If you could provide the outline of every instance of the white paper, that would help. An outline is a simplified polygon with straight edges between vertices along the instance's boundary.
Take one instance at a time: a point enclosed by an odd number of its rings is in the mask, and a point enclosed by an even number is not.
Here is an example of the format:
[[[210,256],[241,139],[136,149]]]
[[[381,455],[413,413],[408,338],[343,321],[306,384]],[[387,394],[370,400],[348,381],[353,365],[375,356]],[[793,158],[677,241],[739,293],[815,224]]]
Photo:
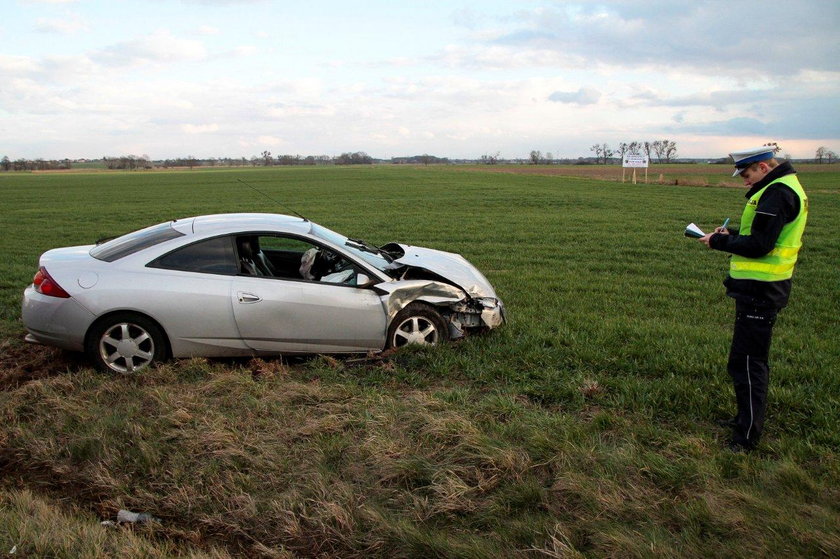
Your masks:
[[[686,226],[685,235],[688,236],[698,238],[705,236],[705,233],[693,222]]]

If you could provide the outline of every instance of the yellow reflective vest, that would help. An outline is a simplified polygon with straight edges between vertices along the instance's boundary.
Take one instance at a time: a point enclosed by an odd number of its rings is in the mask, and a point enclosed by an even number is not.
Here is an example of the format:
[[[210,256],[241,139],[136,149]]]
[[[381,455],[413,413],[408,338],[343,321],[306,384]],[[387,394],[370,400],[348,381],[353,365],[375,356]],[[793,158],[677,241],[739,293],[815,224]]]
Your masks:
[[[808,199],[795,173],[780,177],[755,193],[748,201],[741,218],[740,235],[749,235],[760,198],[770,185],[780,182],[791,188],[799,198],[800,206],[798,215],[783,227],[773,249],[762,257],[754,258],[732,255],[730,262],[730,276],[737,279],[748,279],[760,281],[779,281],[791,278],[801,245],[801,239],[808,215]]]

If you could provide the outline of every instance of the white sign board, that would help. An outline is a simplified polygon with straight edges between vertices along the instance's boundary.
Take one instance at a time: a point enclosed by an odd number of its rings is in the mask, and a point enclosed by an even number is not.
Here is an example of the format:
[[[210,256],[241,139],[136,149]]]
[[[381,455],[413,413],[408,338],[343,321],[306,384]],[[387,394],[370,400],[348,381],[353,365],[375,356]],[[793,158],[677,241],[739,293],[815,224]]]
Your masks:
[[[646,155],[626,154],[623,158],[623,168],[648,168],[649,164],[648,158]]]

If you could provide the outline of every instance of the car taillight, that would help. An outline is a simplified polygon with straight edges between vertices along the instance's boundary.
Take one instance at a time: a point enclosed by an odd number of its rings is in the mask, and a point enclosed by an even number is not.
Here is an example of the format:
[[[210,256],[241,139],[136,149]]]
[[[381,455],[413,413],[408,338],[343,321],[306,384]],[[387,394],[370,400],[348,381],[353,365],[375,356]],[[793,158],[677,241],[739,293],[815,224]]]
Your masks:
[[[46,269],[42,266],[35,275],[33,279],[33,283],[37,292],[49,296],[64,298],[69,298],[70,296],[49,274]]]

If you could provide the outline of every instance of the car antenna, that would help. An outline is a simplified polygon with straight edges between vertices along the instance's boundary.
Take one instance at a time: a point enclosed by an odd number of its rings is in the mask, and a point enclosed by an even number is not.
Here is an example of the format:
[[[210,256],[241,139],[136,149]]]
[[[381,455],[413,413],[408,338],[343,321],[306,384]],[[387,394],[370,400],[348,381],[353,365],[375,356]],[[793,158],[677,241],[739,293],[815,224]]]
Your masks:
[[[267,195],[266,193],[258,189],[252,185],[246,182],[239,178],[236,179],[236,180],[246,186],[265,197],[285,210],[289,211],[295,215],[306,221],[310,220],[299,213],[285,206],[276,200]]]

